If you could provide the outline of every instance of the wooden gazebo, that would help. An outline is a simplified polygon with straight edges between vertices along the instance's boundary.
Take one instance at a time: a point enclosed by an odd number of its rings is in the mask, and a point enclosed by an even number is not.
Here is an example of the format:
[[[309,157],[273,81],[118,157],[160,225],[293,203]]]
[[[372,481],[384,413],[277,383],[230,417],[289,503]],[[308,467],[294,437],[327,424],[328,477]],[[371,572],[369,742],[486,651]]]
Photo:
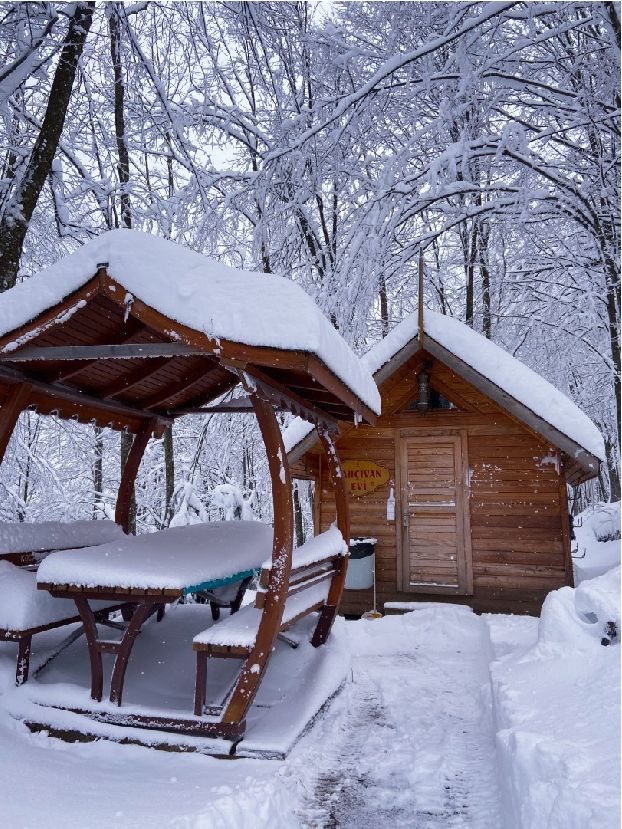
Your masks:
[[[165,240],[132,231],[110,231],[59,262],[0,296],[0,461],[4,455],[19,414],[26,409],[133,433],[133,443],[121,478],[115,521],[127,530],[134,481],[150,436],[161,436],[166,425],[178,417],[208,411],[254,411],[265,443],[271,477],[274,514],[272,565],[266,572],[260,620],[255,643],[243,653],[242,670],[218,722],[211,721],[200,729],[194,720],[179,727],[195,733],[229,737],[243,733],[245,716],[261,682],[282,621],[292,571],[293,525],[291,477],[274,409],[287,410],[313,423],[318,429],[335,490],[337,525],[346,542],[349,536],[346,494],[332,437],[338,422],[364,419],[372,424],[379,411],[379,397],[372,377],[301,288],[278,276],[231,270]],[[322,644],[328,635],[339,604],[346,572],[345,562],[333,570],[328,596],[321,606],[313,644]],[[86,603],[77,601],[87,634],[92,660],[99,647]],[[245,393],[224,405],[213,404],[240,384]],[[151,596],[151,603],[173,601],[170,596]],[[65,585],[63,595],[68,596],[80,586]]]

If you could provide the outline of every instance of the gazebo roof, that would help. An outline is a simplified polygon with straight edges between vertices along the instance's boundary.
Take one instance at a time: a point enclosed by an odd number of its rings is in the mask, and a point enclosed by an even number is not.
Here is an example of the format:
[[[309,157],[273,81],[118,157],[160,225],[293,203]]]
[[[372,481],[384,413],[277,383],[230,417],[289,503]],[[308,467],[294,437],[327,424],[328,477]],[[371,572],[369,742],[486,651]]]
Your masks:
[[[380,410],[380,398],[372,376],[302,288],[282,277],[232,269],[169,241],[133,230],[115,230],[104,234],[0,296],[0,402],[17,383],[30,383],[30,404],[43,414],[57,411],[59,415],[138,432],[146,417],[166,420],[201,408],[244,380],[248,390],[258,385],[277,403],[314,421],[352,420],[356,413],[371,421]]]

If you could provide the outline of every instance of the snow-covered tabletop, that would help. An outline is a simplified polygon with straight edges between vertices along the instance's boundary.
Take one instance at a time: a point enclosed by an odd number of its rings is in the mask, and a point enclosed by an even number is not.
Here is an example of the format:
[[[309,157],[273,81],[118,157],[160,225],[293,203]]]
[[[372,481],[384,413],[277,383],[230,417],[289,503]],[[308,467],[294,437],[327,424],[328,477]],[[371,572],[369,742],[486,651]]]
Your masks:
[[[39,584],[76,585],[86,589],[108,588],[158,590],[178,590],[189,593],[202,588],[215,587],[244,577],[259,567],[272,551],[273,530],[270,525],[254,521],[222,521],[183,527],[172,528],[136,537],[128,536],[118,541],[82,550],[67,550],[51,554],[40,565],[37,578]]]

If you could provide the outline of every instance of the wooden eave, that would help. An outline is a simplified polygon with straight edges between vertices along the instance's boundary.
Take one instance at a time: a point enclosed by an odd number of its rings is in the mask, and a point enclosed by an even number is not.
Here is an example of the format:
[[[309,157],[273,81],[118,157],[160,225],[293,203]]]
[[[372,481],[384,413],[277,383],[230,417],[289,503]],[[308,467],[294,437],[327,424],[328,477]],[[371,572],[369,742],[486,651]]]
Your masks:
[[[247,345],[213,337],[170,319],[129,293],[100,267],[96,275],[78,290],[21,327],[0,338],[0,404],[16,384],[31,383],[29,406],[44,414],[56,413],[61,417],[138,432],[150,418],[163,426],[175,417],[198,410],[230,391],[240,382],[254,386],[275,405],[334,429],[338,419],[352,420],[355,412],[373,424],[376,415],[314,355],[297,351]]]
[[[514,419],[559,449],[564,453],[564,473],[568,483],[575,485],[595,477],[599,472],[600,460],[490,380],[438,343],[424,332],[422,336],[418,335],[411,340],[373,375],[379,387],[413,357],[422,351],[436,358],[495,402]],[[317,442],[317,434],[314,429],[287,453],[290,464],[299,461]]]

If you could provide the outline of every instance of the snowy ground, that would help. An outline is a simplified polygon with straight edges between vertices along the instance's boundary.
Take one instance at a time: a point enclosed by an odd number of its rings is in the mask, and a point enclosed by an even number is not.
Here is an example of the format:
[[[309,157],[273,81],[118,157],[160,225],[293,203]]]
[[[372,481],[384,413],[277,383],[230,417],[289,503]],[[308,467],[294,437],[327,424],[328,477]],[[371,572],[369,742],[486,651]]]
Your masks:
[[[494,757],[494,735],[486,693],[490,644],[486,623],[463,607],[434,608],[372,622],[340,623],[352,646],[352,672],[346,686],[284,762],[245,759],[224,761],[201,756],[171,754],[105,742],[68,745],[41,735],[33,735],[6,715],[0,718],[1,772],[5,790],[13,794],[0,805],[0,825],[14,827],[144,826],[147,814],[152,825],[178,827],[343,827],[390,826],[499,828],[500,823]],[[2,665],[5,689],[11,685],[13,663],[5,644]]]
[[[619,573],[550,594],[542,620],[509,616],[477,616],[461,606],[430,606],[412,613],[374,621],[340,622],[338,633],[349,642],[353,662],[347,683],[284,761],[250,759],[220,760],[196,754],[178,754],[107,742],[67,744],[40,734],[34,735],[7,714],[0,698],[0,826],[10,829],[72,829],[79,827],[171,827],[175,829],[262,829],[391,827],[485,829],[616,829],[619,825],[619,643],[604,648],[599,642],[605,617],[620,620]],[[0,693],[12,688],[15,646],[0,643]]]
[[[612,504],[599,503],[587,509],[574,519],[576,540],[573,545],[573,559],[575,583],[580,584],[583,580],[595,578],[620,564],[620,501]]]
[[[307,741],[301,742],[289,759],[287,774],[306,793],[296,811],[301,826],[361,829],[368,827],[478,827],[490,829],[501,826],[494,755],[494,736],[487,698],[481,694],[488,681],[489,638],[485,622],[463,607],[427,609],[378,621],[350,623],[353,652],[352,680]]]

